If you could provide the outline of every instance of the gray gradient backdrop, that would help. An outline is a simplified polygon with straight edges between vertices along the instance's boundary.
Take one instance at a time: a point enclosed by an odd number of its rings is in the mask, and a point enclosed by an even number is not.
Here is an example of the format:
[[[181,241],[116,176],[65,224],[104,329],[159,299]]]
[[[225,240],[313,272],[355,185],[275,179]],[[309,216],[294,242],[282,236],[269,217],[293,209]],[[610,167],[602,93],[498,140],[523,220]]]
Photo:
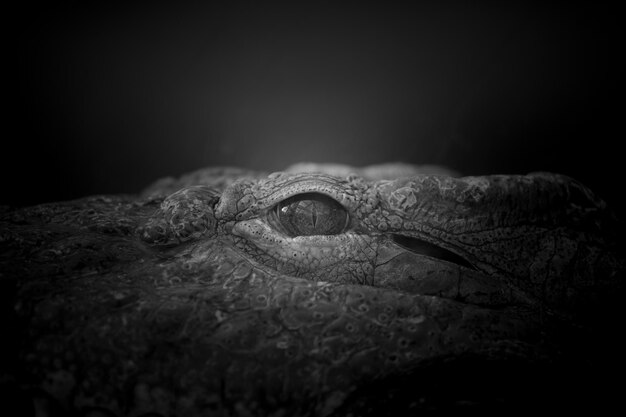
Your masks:
[[[624,32],[621,15],[607,5],[483,2],[452,3],[440,2],[367,3],[361,2],[294,2],[290,4],[239,2],[200,3],[84,5],[77,4],[23,5],[6,17],[16,25],[7,36],[15,54],[7,66],[14,72],[6,81],[11,92],[2,158],[3,203],[20,205],[72,198],[90,194],[136,192],[159,176],[176,175],[209,165],[233,165],[273,171],[299,161],[337,162],[358,165],[395,161],[445,164],[466,174],[521,173],[537,170],[558,171],[578,178],[620,207],[621,190],[614,183],[622,174],[623,155],[617,144],[623,140]]]

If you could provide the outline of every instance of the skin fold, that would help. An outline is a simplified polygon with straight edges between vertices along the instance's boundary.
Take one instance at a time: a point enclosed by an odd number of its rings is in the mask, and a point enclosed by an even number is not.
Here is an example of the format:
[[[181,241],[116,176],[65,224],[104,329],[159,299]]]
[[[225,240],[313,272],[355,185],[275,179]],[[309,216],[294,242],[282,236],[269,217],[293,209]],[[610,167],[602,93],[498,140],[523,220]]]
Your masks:
[[[595,409],[610,400],[612,385],[588,382],[602,380],[609,366],[619,369],[620,346],[615,330],[619,325],[624,271],[623,226],[601,199],[579,182],[559,174],[539,173],[522,176],[457,177],[403,170],[395,176],[387,165],[381,177],[375,167],[346,176],[331,175],[321,167],[303,172],[262,173],[232,168],[213,168],[157,182],[137,196],[98,196],[19,209],[5,209],[0,216],[3,326],[8,337],[2,367],[2,390],[30,415],[197,416],[267,416],[419,415],[449,411],[499,412],[515,409],[534,409],[547,400],[559,410],[572,395]]]

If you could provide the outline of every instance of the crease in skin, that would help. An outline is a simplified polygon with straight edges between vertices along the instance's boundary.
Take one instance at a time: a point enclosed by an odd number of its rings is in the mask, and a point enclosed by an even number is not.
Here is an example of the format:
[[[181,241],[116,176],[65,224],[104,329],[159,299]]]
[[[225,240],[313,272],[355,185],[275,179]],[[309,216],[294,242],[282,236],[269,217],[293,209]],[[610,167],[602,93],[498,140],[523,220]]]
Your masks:
[[[417,239],[398,234],[392,234],[391,237],[396,244],[414,253],[421,254],[460,265],[470,269],[476,269],[468,261],[452,251],[447,250],[437,245],[433,244]]]

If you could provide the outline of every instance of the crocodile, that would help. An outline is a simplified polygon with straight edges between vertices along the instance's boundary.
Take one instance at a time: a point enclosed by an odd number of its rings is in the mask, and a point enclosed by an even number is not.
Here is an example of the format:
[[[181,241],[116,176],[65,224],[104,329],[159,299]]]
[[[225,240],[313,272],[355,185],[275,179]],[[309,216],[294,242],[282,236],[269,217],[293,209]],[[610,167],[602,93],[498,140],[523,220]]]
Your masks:
[[[428,415],[451,411],[506,412],[569,405],[580,411],[584,404],[595,410],[621,393],[605,376],[619,370],[622,345],[616,331],[621,323],[624,280],[623,222],[590,189],[568,176],[544,172],[521,175],[458,176],[451,171],[392,165],[359,169],[344,166],[300,165],[273,174],[238,168],[206,168],[175,179],[160,179],[137,195],[99,195],[21,208],[3,207],[0,213],[0,260],[3,342],[1,391],[24,416],[307,416]]]

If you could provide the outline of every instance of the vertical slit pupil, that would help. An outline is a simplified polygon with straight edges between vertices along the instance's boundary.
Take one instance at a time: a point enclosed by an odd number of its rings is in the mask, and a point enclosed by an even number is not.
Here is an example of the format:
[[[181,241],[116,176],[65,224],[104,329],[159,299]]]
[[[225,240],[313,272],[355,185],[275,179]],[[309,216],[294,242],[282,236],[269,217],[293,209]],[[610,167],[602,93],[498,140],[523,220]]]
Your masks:
[[[300,236],[323,235],[334,235],[342,233],[345,229],[348,223],[348,214],[345,208],[335,200],[325,195],[316,193],[304,193],[289,198],[277,204],[277,208],[274,212],[277,217],[278,223],[283,228],[285,232],[293,237]]]

